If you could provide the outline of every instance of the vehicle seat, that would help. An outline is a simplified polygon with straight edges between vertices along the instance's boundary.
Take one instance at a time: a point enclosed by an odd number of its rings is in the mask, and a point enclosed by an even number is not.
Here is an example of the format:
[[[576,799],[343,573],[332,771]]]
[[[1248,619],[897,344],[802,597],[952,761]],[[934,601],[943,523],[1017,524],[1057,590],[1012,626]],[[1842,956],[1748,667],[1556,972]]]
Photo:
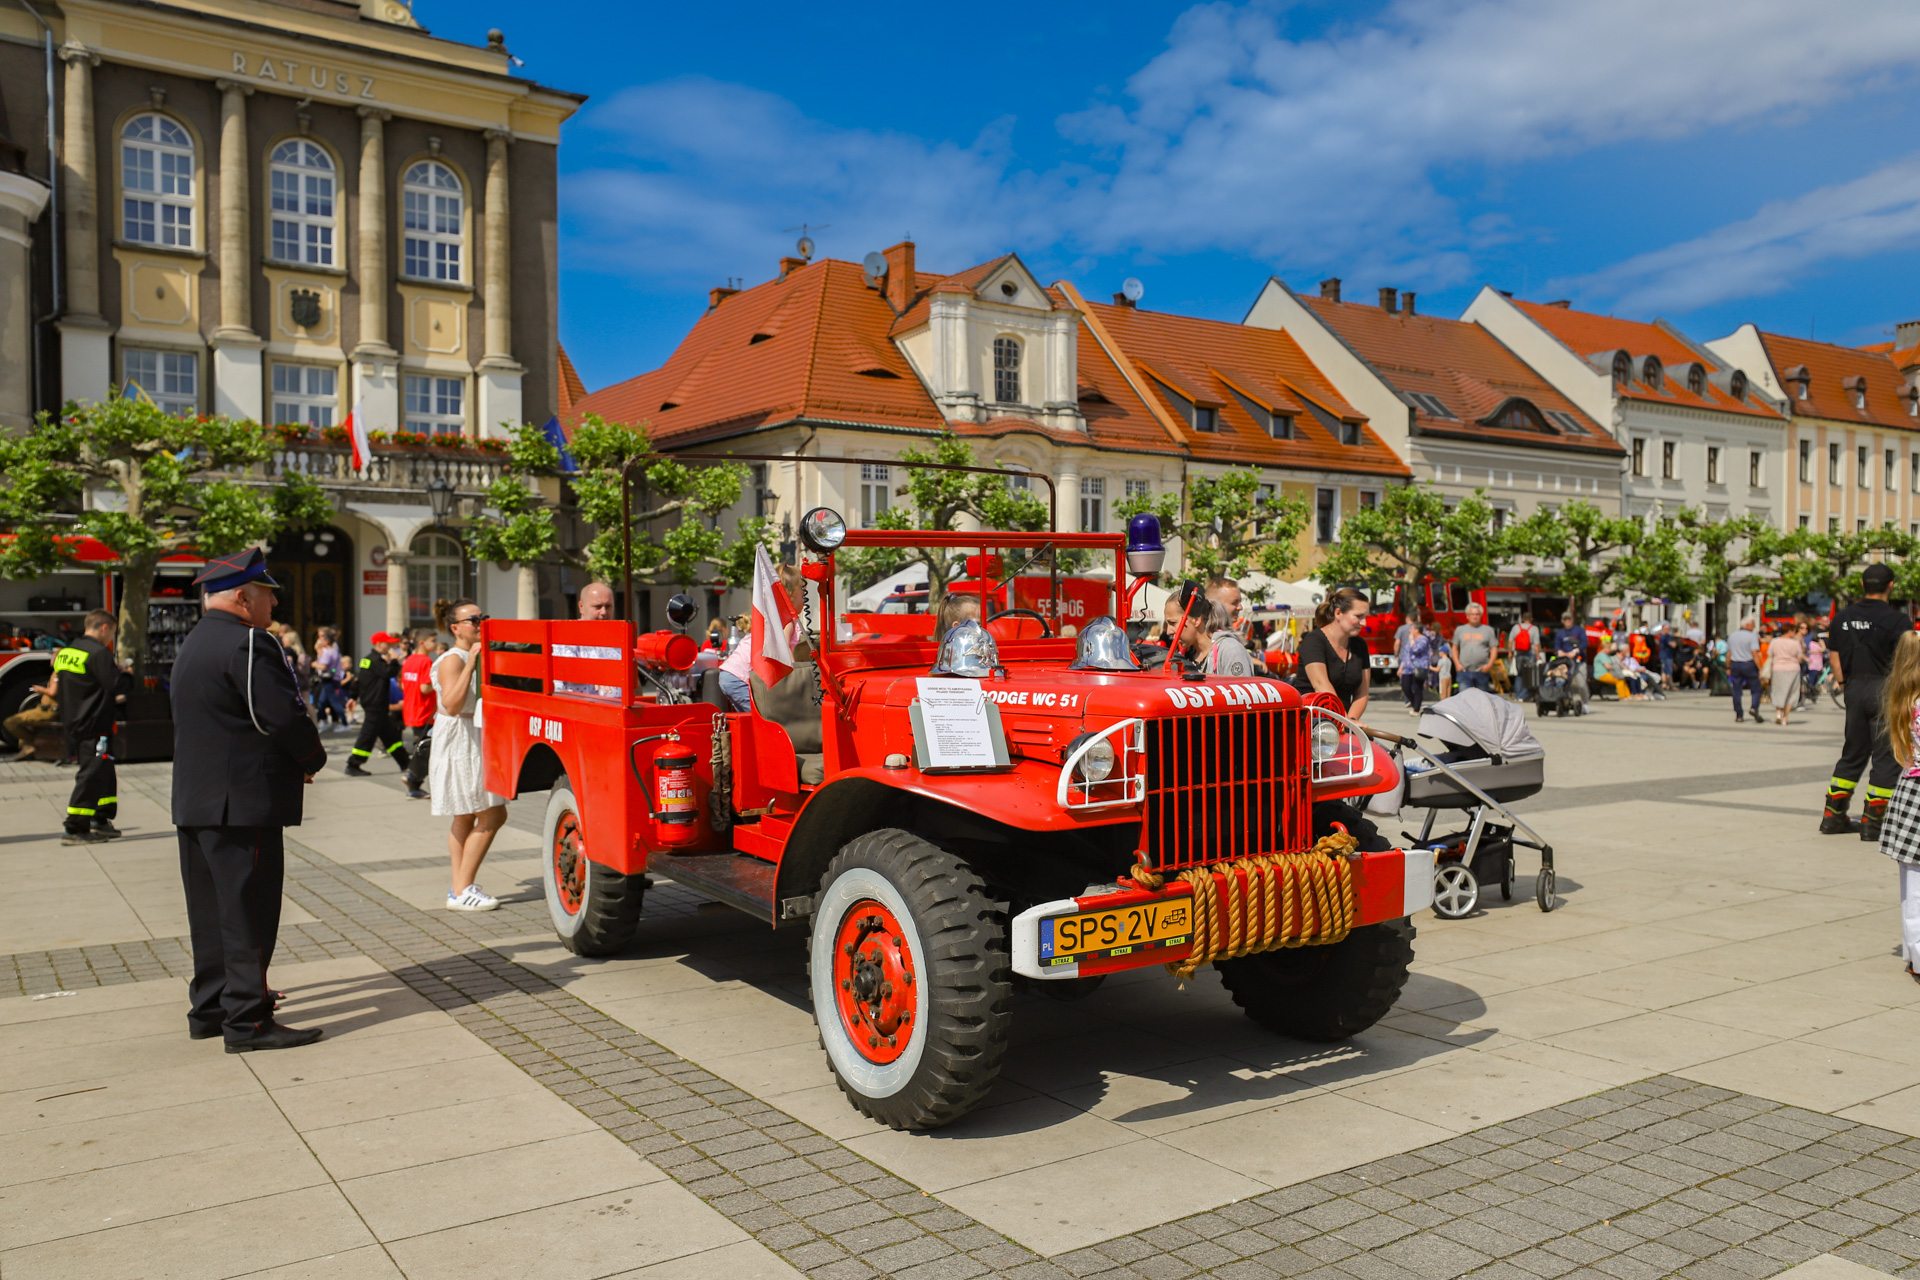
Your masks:
[[[813,701],[815,673],[811,662],[796,663],[789,675],[771,688],[755,674],[749,679],[755,708],[762,718],[780,725],[787,733],[796,752],[803,756],[823,752],[823,739],[820,708]]]

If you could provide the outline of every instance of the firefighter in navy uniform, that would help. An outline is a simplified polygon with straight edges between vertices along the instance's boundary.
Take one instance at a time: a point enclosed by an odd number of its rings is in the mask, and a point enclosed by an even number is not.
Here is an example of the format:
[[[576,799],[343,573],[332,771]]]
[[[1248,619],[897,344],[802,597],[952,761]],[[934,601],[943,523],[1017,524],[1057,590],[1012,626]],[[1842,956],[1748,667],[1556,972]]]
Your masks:
[[[178,836],[194,963],[188,1019],[193,1038],[224,1037],[227,1053],[296,1047],[320,1039],[320,1029],[298,1030],[275,1023],[267,975],[277,937],[284,871],[283,828],[302,819],[303,787],[326,764],[326,753],[278,641],[266,630],[275,600],[262,552],[258,548],[210,561],[194,582],[206,590],[204,616],[182,643],[173,667],[171,696],[175,730],[172,813]]]
[[[348,759],[344,772],[350,776],[369,776],[363,766],[377,741],[397,763],[404,773],[409,768],[410,756],[392,712],[391,701],[392,682],[401,675],[401,665],[391,660],[392,650],[400,641],[384,631],[372,636],[370,653],[358,660],[355,698],[363,710],[363,726]]]
[[[117,813],[117,775],[109,747],[118,705],[124,701],[126,677],[114,658],[115,617],[105,610],[94,610],[83,619],[84,636],[56,653],[53,666],[60,685],[60,707],[67,752],[80,763],[66,813],[63,844],[103,843],[122,834],[111,822]]]
[[[1859,832],[1860,839],[1877,843],[1898,770],[1881,712],[1882,689],[1898,641],[1913,626],[1904,610],[1888,602],[1894,572],[1885,564],[1871,564],[1862,573],[1863,598],[1837,613],[1829,630],[1835,676],[1845,691],[1845,734],[1843,751],[1831,777],[1820,829],[1821,834],[1848,834],[1856,829],[1846,814],[1860,778],[1871,763]]]

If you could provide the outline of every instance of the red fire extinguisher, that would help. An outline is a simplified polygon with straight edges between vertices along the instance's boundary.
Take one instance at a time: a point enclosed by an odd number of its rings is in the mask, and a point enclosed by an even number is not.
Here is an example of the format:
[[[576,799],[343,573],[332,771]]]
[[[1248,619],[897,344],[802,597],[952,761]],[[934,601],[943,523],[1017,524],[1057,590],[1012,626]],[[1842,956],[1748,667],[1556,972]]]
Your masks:
[[[662,846],[680,846],[694,843],[698,839],[695,775],[697,757],[691,749],[675,738],[658,742],[650,753],[654,778],[653,817],[656,841]]]

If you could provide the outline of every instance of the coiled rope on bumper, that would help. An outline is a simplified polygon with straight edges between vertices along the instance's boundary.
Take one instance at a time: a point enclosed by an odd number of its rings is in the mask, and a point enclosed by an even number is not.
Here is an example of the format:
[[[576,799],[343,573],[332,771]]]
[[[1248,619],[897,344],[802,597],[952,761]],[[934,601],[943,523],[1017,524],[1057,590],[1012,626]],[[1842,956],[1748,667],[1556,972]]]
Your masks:
[[[1260,855],[1185,871],[1174,878],[1192,886],[1192,950],[1186,959],[1166,965],[1183,983],[1204,964],[1276,949],[1337,943],[1349,935],[1356,913],[1356,899],[1349,854],[1358,846],[1355,838],[1343,831],[1323,837],[1309,851]],[[1158,888],[1165,880],[1142,866],[1134,868],[1133,879],[1146,888]]]

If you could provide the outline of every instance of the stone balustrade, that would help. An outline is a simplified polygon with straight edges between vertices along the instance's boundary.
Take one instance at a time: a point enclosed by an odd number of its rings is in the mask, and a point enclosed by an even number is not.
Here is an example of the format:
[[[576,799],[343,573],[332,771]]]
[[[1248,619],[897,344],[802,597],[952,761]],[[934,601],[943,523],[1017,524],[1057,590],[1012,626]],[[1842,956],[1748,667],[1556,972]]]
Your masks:
[[[255,472],[272,481],[288,474],[304,474],[324,486],[419,492],[435,479],[443,479],[459,493],[484,492],[507,466],[505,457],[474,452],[444,452],[414,448],[376,449],[366,468],[354,468],[350,448],[330,444],[299,442],[279,447]]]

